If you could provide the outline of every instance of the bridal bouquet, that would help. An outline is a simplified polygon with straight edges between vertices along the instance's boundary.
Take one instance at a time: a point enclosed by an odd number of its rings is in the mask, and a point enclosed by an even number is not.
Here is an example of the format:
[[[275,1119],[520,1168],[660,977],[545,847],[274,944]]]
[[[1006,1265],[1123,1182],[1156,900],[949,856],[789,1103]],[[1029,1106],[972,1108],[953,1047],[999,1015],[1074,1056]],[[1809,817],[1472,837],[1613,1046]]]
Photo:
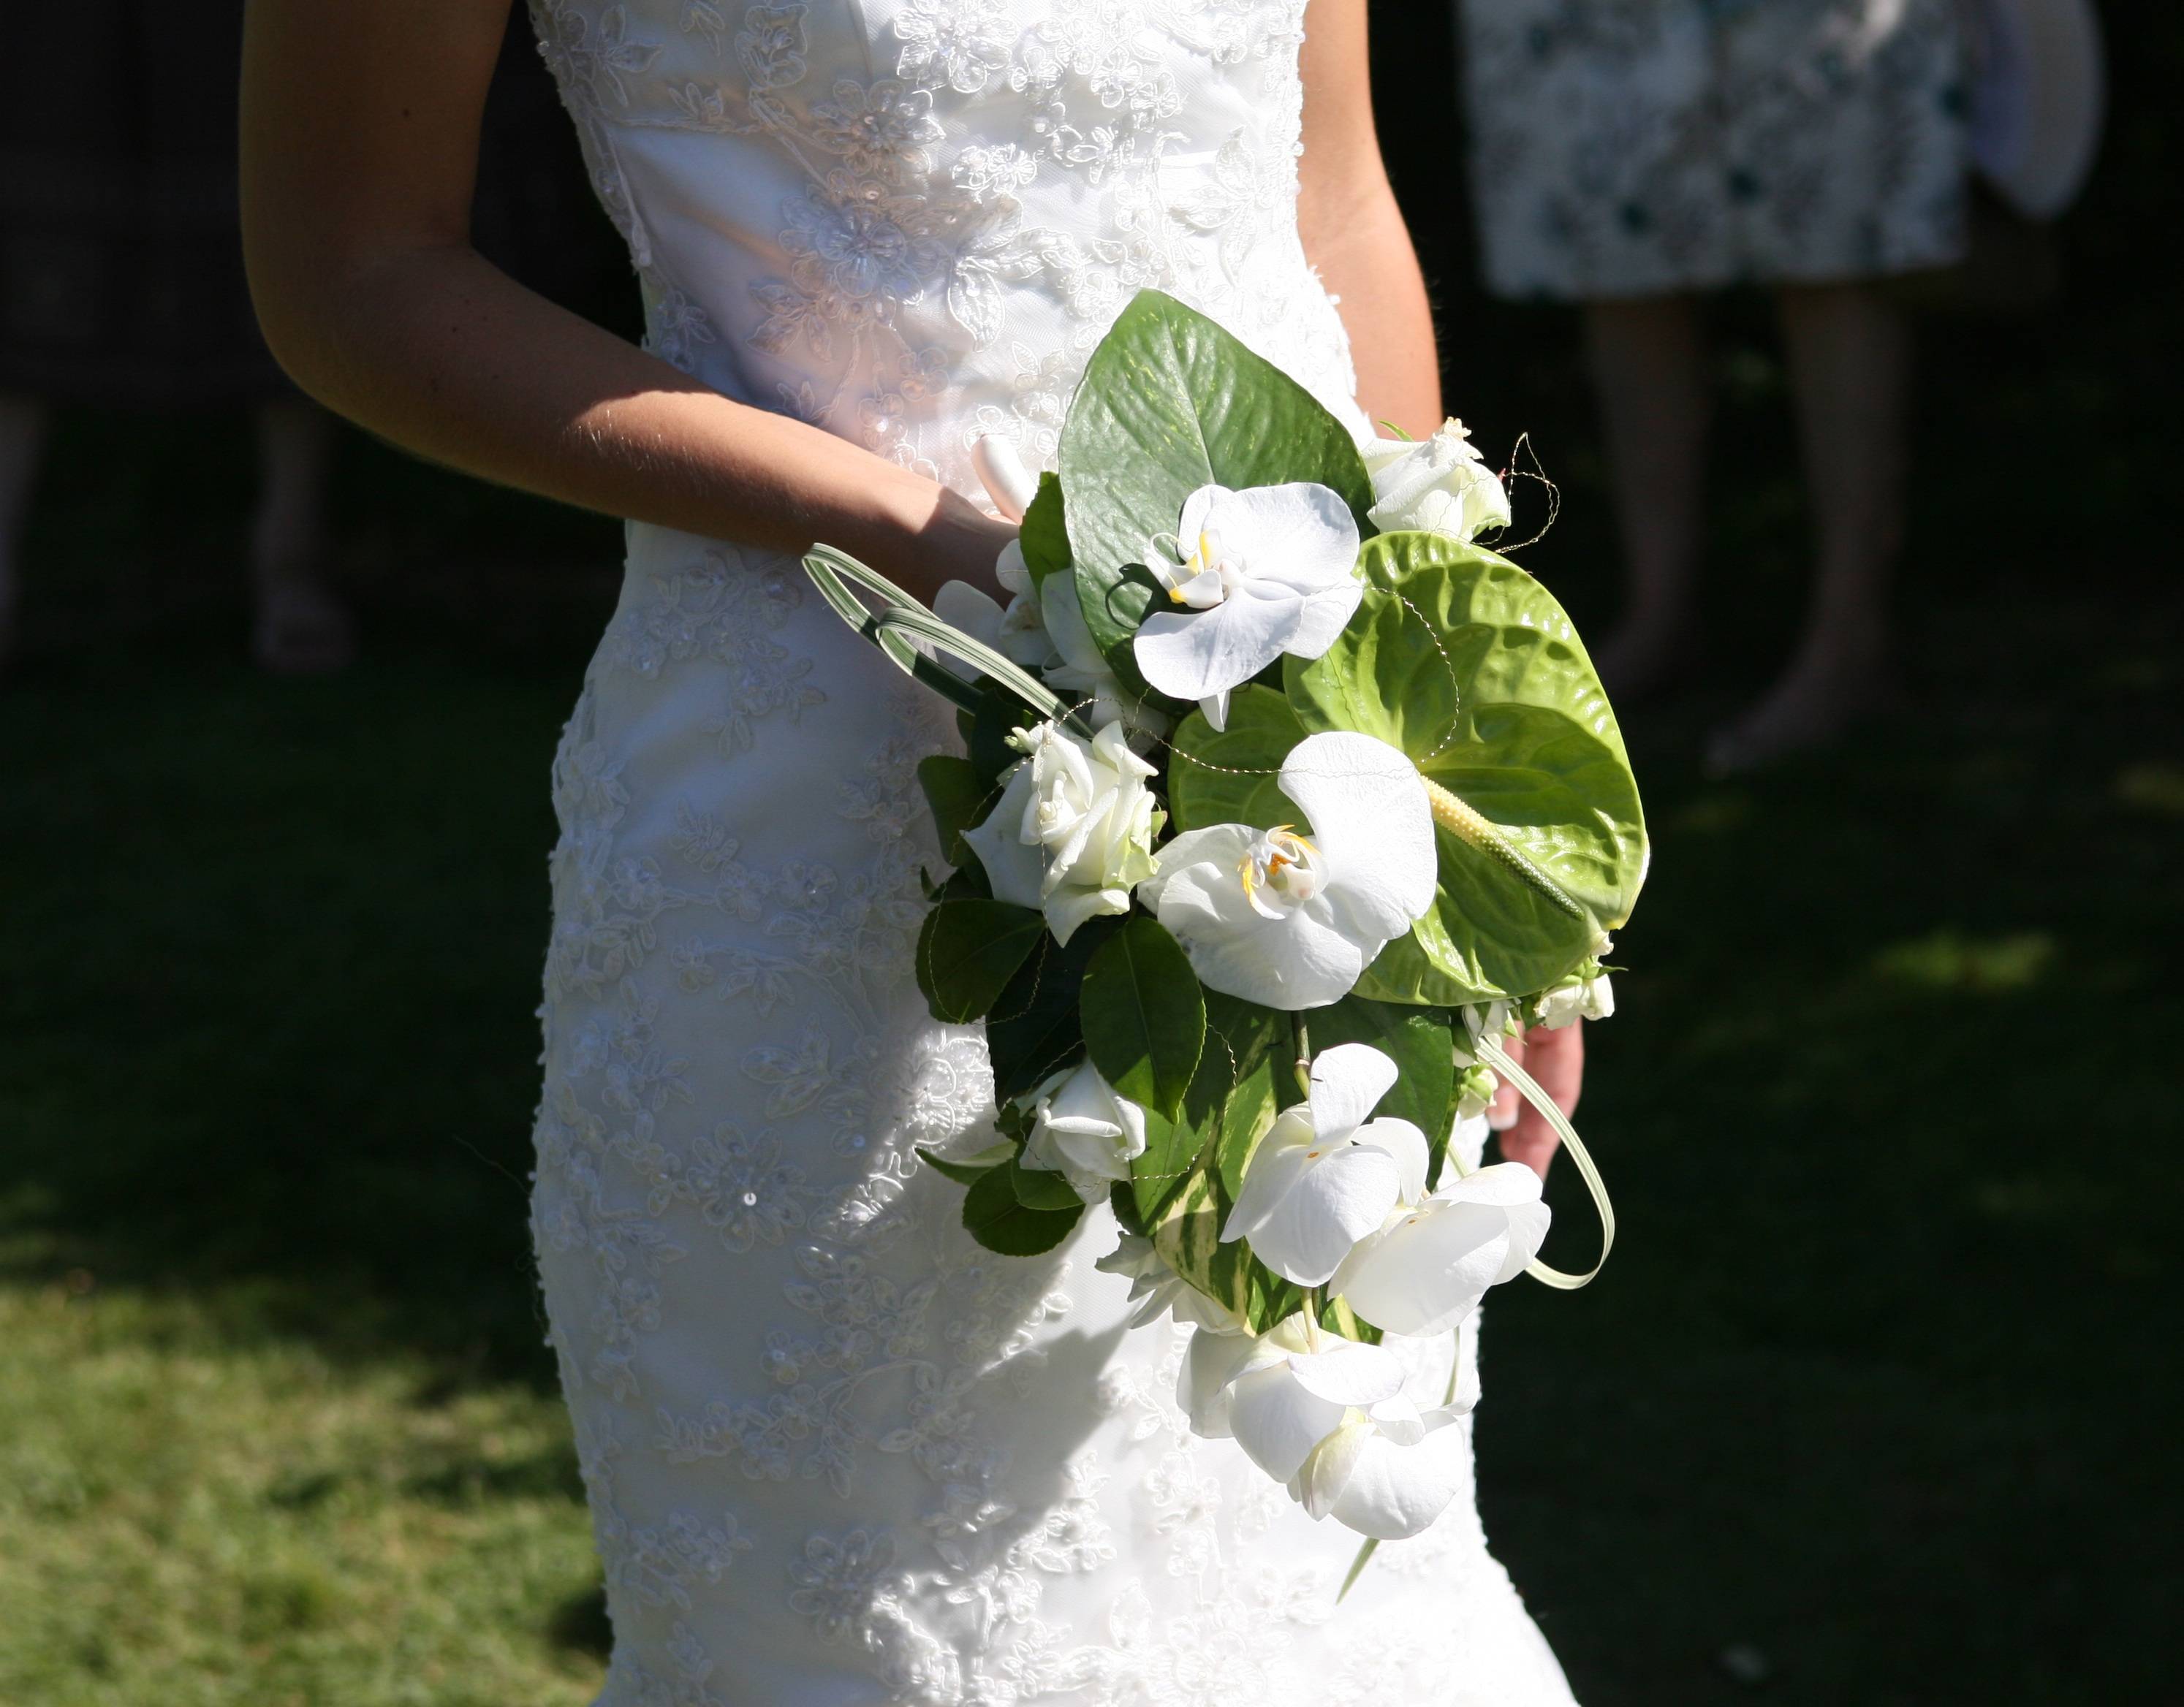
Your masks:
[[[1133,1279],[1143,1321],[1167,1310],[1195,1326],[1179,1395],[1199,1432],[1229,1437],[1309,1510],[1378,1541],[1418,1532],[1451,1500],[1456,1389],[1429,1410],[1409,1398],[1398,1339],[1457,1331],[1487,1287],[1525,1271],[1562,1286],[1583,1284],[1536,1261],[1549,1220],[1535,1175],[1513,1163],[1467,1170],[1451,1137],[1509,1080],[1562,1131],[1613,1238],[1606,1195],[1575,1132],[1501,1046],[1509,1034],[1609,1012],[1608,936],[1631,912],[1647,863],[1640,798],[1608,702],[1565,613],[1530,575],[1473,542],[1510,517],[1504,490],[1453,420],[1427,441],[1357,440],[1301,386],[1173,297],[1143,292],[1095,350],[1067,416],[1056,473],[1032,481],[1003,443],[978,445],[979,471],[1021,535],[1000,564],[1007,608],[957,582],[927,608],[841,553],[818,547],[805,567],[838,613],[959,707],[967,754],[928,758],[919,770],[952,875],[929,878],[916,974],[938,1020],[985,1023],[1000,1116],[990,1149],[926,1159],[965,1188],[964,1223],[991,1250],[1029,1256],[1057,1246],[1094,1204],[1110,1203],[1124,1237],[1101,1265]]]

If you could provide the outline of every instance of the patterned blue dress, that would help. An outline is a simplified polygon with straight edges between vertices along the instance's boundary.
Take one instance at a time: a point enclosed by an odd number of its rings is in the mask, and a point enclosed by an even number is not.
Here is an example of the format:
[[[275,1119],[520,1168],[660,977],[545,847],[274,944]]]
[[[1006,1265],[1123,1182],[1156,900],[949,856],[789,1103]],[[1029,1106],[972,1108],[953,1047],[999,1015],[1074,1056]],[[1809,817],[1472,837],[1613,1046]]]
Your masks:
[[[1488,286],[1506,297],[1571,299],[1645,296],[1752,281],[1832,281],[1943,266],[1960,258],[1964,241],[1964,94],[1953,0],[1464,0],[1462,17],[1474,190]]]

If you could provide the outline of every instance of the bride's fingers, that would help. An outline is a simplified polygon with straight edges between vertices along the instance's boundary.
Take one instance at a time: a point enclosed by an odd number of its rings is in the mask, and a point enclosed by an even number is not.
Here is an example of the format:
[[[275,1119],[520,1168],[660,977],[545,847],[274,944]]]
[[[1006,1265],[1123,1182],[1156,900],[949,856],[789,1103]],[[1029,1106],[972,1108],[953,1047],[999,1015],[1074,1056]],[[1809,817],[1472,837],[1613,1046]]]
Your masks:
[[[1580,1021],[1555,1031],[1537,1028],[1526,1035],[1521,1055],[1513,1047],[1508,1051],[1567,1116],[1574,1113],[1580,1095],[1584,1056],[1583,1024]],[[1544,1178],[1560,1142],[1552,1126],[1529,1102],[1521,1102],[1516,1120],[1499,1138],[1502,1157],[1530,1166]]]

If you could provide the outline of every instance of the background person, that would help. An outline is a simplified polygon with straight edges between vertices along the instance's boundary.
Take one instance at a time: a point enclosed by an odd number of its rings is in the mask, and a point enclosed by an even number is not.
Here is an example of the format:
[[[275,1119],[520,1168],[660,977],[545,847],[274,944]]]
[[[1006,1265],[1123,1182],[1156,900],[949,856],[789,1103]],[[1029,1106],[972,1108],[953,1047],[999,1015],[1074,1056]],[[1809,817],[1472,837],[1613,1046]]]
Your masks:
[[[333,422],[287,383],[259,336],[242,272],[235,180],[235,76],[242,10],[239,0],[192,7],[187,19],[148,0],[79,0],[66,8],[11,8],[0,68],[0,659],[10,651],[22,579],[21,543],[56,407],[75,404],[167,409],[248,408],[254,415],[261,483],[247,548],[254,594],[253,655],[264,668],[288,672],[327,671],[348,662],[354,649],[351,616],[325,581],[326,489]],[[55,67],[95,62],[113,79],[97,101]]]
[[[1713,767],[1734,770],[1830,737],[1891,691],[1889,584],[1903,537],[1910,333],[1880,281],[1958,261],[1964,245],[1964,99],[1952,0],[1471,0],[1462,11],[1475,194],[1488,287],[1499,296],[1579,303],[1607,441],[1629,577],[1628,610],[1599,659],[1612,692],[1631,696],[1661,684],[1693,646],[1708,401],[1700,294],[1747,281],[1772,288],[1780,312],[1817,538],[1816,585],[1795,658],[1769,692],[1708,743]]]

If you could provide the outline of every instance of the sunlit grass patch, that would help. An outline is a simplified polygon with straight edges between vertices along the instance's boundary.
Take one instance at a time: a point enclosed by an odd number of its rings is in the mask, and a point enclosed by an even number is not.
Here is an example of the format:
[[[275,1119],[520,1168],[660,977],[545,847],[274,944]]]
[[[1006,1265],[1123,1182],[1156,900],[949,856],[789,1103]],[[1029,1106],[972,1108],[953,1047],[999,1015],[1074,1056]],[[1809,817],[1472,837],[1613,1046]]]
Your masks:
[[[0,1699],[47,1707],[305,1707],[424,1704],[577,1707],[597,1691],[599,1660],[556,1627],[556,1610],[584,1603],[597,1571],[558,1400],[520,1386],[471,1387],[440,1398],[426,1368],[402,1356],[337,1365],[313,1346],[270,1337],[245,1345],[226,1318],[191,1299],[105,1290],[81,1271],[56,1284],[0,1287]]]

